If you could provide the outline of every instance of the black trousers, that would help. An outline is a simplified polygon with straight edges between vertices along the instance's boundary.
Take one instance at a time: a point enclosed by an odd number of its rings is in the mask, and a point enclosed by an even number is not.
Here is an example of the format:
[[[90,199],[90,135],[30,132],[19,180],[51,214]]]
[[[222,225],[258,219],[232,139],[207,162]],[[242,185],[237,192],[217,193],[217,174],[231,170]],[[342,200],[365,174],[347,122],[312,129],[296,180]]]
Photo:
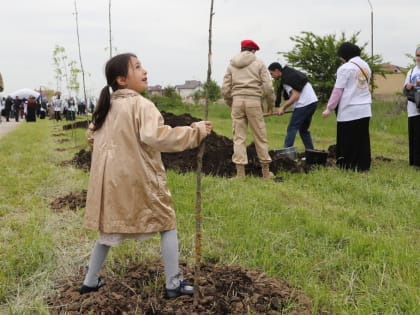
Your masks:
[[[420,115],[416,115],[418,116],[409,117],[408,120],[408,127],[409,147],[409,165],[416,166],[420,166]]]
[[[357,171],[369,171],[371,164],[371,153],[370,142],[369,127],[370,117],[367,117],[351,121],[341,122],[337,122],[337,143],[336,150],[337,164],[340,168],[349,169]]]
[[[61,115],[60,111],[54,111],[54,113],[56,121],[61,121]]]

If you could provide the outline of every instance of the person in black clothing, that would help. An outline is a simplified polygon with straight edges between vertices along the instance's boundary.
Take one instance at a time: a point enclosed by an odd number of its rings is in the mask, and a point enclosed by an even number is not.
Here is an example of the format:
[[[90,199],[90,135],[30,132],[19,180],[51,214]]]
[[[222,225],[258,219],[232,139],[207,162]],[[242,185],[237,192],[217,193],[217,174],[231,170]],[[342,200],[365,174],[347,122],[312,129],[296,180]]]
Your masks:
[[[37,104],[36,100],[34,96],[30,96],[27,105],[27,109],[26,120],[29,122],[35,122],[36,120],[36,114]]]
[[[18,96],[16,96],[15,100],[13,102],[13,107],[12,105],[13,110],[13,114],[17,123],[19,121],[19,117],[22,105],[22,100],[18,98],[20,97]]]
[[[11,114],[13,104],[13,100],[11,96],[9,96],[6,98],[4,112],[4,116],[6,117],[6,121],[8,122],[10,117],[10,112]]]

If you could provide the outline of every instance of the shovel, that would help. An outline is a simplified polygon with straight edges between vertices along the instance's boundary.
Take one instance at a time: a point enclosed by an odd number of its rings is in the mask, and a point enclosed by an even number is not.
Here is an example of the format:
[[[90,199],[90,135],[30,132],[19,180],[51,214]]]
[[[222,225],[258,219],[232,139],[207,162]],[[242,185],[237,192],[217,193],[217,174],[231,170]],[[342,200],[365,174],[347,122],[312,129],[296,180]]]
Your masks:
[[[265,113],[264,112],[263,117],[276,116],[281,116],[276,113],[274,114],[275,113],[271,114]],[[290,111],[285,111],[284,114],[294,113],[293,112],[293,110],[288,110]]]

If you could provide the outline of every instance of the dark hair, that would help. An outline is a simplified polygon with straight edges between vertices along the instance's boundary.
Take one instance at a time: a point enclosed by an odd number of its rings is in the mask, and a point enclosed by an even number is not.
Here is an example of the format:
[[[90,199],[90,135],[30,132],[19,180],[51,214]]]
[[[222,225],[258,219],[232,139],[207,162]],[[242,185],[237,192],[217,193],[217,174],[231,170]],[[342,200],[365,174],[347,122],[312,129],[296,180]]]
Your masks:
[[[343,58],[346,62],[351,59],[357,56],[360,56],[361,52],[361,49],[356,45],[350,42],[344,42],[339,48],[337,52],[338,56]]]
[[[271,71],[278,70],[282,71],[282,67],[280,63],[276,62],[271,63],[268,67],[268,70]]]
[[[241,47],[241,52],[246,51],[255,51],[256,49],[255,48],[245,47]]]
[[[94,130],[97,130],[101,128],[105,120],[111,106],[111,97],[109,89],[112,88],[112,92],[121,89],[116,80],[118,76],[126,77],[128,73],[129,67],[130,58],[132,57],[137,58],[137,56],[131,53],[123,53],[125,54],[120,54],[113,57],[106,63],[105,69],[105,73],[107,84],[101,91],[96,108],[92,116],[92,121],[94,125]]]

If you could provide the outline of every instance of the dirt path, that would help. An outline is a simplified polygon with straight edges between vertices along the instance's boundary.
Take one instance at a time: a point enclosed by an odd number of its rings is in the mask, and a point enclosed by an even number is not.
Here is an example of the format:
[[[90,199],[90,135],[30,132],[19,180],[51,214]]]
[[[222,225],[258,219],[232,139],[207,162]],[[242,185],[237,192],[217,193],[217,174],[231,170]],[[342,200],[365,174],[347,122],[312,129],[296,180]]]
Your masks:
[[[21,123],[21,119],[19,122],[13,121],[6,122],[3,116],[2,119],[0,123],[0,138],[12,130]]]
[[[6,121],[3,116],[1,119],[0,126],[0,138],[2,137],[10,131],[12,130],[23,121],[21,120],[18,121],[20,122],[12,121]]]

